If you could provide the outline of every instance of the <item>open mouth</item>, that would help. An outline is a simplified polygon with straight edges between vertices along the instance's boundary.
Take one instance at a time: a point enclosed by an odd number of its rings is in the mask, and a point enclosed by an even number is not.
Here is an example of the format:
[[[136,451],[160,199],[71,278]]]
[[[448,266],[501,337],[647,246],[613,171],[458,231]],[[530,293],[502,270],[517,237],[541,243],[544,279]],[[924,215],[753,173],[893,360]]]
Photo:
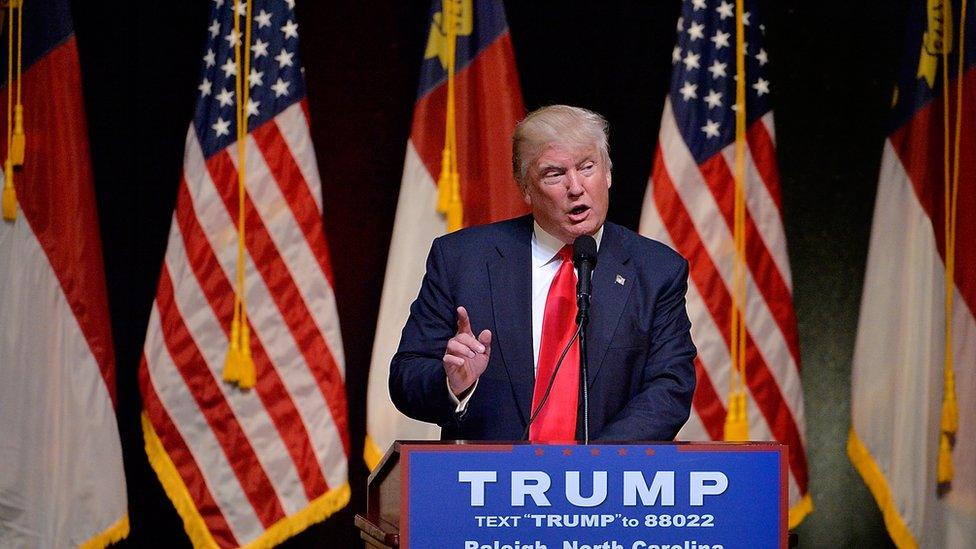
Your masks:
[[[583,213],[589,210],[590,208],[589,206],[585,205],[580,205],[575,207],[570,210],[570,215],[578,215]]]

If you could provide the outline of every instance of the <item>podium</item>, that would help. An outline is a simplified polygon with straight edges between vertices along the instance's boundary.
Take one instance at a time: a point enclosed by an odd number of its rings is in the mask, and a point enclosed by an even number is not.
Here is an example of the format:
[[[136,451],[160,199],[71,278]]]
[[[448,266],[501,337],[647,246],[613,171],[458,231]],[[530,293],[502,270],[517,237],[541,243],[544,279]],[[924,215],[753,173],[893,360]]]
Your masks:
[[[368,548],[456,547],[470,549],[651,549],[662,546],[701,549],[740,547],[795,547],[797,538],[787,530],[787,446],[774,443],[710,443],[578,444],[486,443],[439,441],[396,441],[368,480],[366,513],[355,516],[355,523]]]

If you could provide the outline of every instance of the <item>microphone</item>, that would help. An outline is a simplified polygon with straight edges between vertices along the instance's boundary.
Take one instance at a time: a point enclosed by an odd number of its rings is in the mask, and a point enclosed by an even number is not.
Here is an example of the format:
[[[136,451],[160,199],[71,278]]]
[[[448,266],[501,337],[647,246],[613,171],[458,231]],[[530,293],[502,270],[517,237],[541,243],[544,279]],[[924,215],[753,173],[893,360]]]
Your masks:
[[[591,293],[591,282],[592,274],[597,262],[597,248],[595,239],[589,235],[581,235],[575,239],[573,261],[577,271],[577,301],[578,311],[576,321],[578,325],[579,345],[580,383],[582,401],[584,440],[584,444],[589,444],[589,408],[588,375],[587,336],[586,329],[589,319],[589,312]]]
[[[584,325],[588,320],[591,292],[591,282],[592,274],[597,262],[597,248],[595,239],[589,235],[581,235],[575,239],[574,244],[573,262],[578,274],[577,293],[577,301],[578,311],[576,323]]]

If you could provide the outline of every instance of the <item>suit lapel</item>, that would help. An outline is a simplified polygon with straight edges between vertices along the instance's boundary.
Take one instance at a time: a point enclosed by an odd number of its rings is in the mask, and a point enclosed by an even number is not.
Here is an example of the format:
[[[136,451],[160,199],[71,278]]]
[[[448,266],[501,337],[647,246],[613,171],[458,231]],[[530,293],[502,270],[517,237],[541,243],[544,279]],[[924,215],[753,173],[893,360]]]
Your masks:
[[[603,361],[627,299],[635,283],[635,277],[629,254],[623,246],[622,237],[617,226],[607,223],[604,232],[598,254],[597,264],[592,277],[592,298],[588,336],[588,346],[587,353],[589,364],[588,383],[591,388],[603,365]]]
[[[513,232],[512,238],[496,245],[497,254],[493,254],[488,262],[489,281],[496,332],[497,350],[500,354],[501,362],[507,372],[523,423],[527,421],[531,405],[534,382],[534,369],[531,306],[531,251],[530,244],[532,228],[532,217],[524,217]]]

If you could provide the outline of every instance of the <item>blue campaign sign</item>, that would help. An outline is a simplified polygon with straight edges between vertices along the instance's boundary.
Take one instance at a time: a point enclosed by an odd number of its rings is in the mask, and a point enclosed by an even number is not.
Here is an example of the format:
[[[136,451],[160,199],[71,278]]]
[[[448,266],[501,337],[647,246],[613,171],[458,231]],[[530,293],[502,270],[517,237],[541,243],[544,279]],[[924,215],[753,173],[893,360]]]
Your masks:
[[[403,443],[400,448],[402,473],[400,544],[407,548],[508,549],[705,549],[787,547],[786,446],[770,443],[683,443],[640,445],[436,445]]]

